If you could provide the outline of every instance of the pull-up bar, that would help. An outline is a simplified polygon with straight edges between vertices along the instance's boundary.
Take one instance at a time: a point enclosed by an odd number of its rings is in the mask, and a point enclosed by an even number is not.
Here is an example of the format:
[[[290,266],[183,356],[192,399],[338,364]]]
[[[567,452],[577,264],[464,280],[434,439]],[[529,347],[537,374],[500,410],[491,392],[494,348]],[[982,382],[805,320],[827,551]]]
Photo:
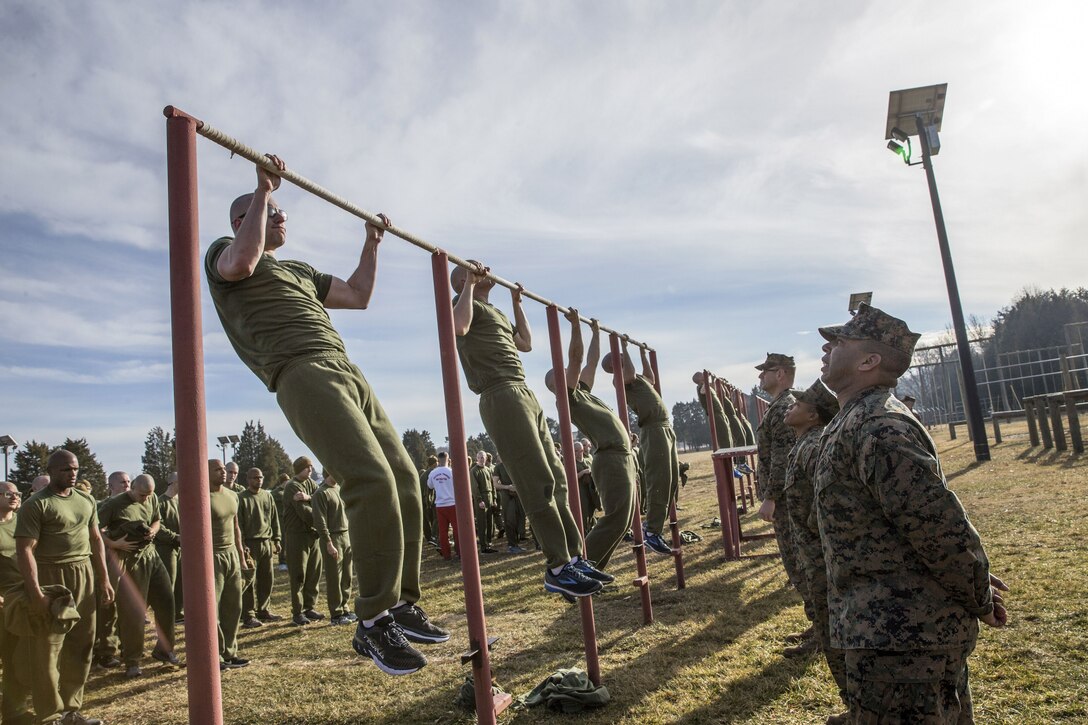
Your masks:
[[[167,119],[168,196],[176,438],[179,475],[187,482],[179,497],[180,514],[187,521],[182,575],[193,585],[185,588],[185,608],[189,616],[187,684],[190,722],[206,725],[223,725],[216,630],[211,537],[200,299],[201,294],[197,202],[197,175],[195,137],[198,133],[354,215],[381,226],[431,254],[438,316],[441,361],[452,455],[465,460],[465,439],[452,320],[452,308],[446,277],[449,262],[473,271],[477,267],[393,226],[293,172],[274,167],[269,159],[190,115],[168,105],[163,111]],[[511,702],[508,696],[492,696],[489,647],[493,639],[487,636],[475,548],[461,546],[471,647],[462,659],[473,664],[478,720],[482,723],[495,723],[498,714]],[[587,660],[593,682],[600,682],[591,604],[587,599],[582,603]],[[454,477],[460,531],[465,538],[472,529],[469,508],[461,504],[468,494],[467,475],[458,465]],[[555,332],[558,310],[570,311],[488,272],[487,278],[547,306]],[[642,590],[646,621],[650,621],[648,582],[643,558],[639,556],[637,584]],[[562,379],[563,367],[555,359],[557,337],[553,342],[553,365],[557,379]],[[564,414],[565,440],[570,448],[571,435],[569,415]],[[645,344],[623,337],[649,351],[656,372],[656,353]],[[677,550],[678,586],[683,587],[682,564]],[[619,332],[601,327],[610,333],[613,347],[617,347]],[[678,539],[672,510],[674,542]],[[577,510],[576,476],[573,505]],[[572,460],[567,465],[569,477],[573,472]]]
[[[196,132],[235,154],[244,158],[353,215],[385,229],[390,233],[432,254],[442,251],[446,254],[449,262],[473,272],[477,268],[467,260],[440,248],[415,235],[392,224],[388,224],[376,214],[366,210],[288,168],[280,169],[268,157],[199,119],[170,105],[163,110],[167,118],[181,117],[191,120],[195,125]],[[521,294],[548,307],[554,306],[565,315],[569,309],[522,287],[489,271],[486,276],[497,284],[511,290],[521,289]],[[629,342],[649,350],[647,343],[642,343],[628,337]],[[602,325],[600,329],[610,333],[623,334]],[[590,323],[590,318],[581,317],[583,322]]]

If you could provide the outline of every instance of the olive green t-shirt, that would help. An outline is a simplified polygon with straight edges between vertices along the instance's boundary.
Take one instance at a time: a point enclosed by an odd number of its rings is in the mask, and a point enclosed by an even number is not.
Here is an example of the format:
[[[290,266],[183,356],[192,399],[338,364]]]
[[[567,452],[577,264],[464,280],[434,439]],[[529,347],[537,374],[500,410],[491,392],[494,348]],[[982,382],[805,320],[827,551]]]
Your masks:
[[[247,489],[238,495],[239,509],[237,514],[243,540],[258,539],[265,539],[277,542],[281,540],[278,514],[275,509],[275,503],[270,492],[264,489],[259,489],[255,494]]]
[[[593,442],[598,451],[606,450],[629,452],[629,438],[625,428],[615,413],[601,400],[590,392],[590,390],[583,382],[579,382],[576,389],[568,389],[568,397],[570,404],[570,417],[581,432]]]
[[[311,479],[300,480],[296,478],[291,480],[284,488],[283,498],[284,506],[284,514],[281,523],[283,532],[315,534],[313,516],[312,499],[318,485]],[[294,496],[300,492],[304,493],[311,498],[307,501],[295,501]]]
[[[164,496],[159,499],[160,531],[155,542],[172,542],[179,538],[181,531],[180,524],[179,503],[176,495],[168,497]]]
[[[160,518],[158,497],[153,493],[142,503],[132,499],[128,492],[122,492],[103,501],[98,508],[99,526],[106,530],[108,537],[116,541],[121,540],[136,542],[142,550],[150,553],[154,550],[148,546],[151,541],[138,535],[134,528],[142,524],[149,528]]]
[[[68,496],[56,495],[51,486],[39,491],[23,504],[17,515],[16,538],[30,538],[38,541],[34,552],[35,558],[39,563],[66,564],[81,561],[91,556],[90,529],[98,526],[97,508],[94,499],[88,494],[74,487]]]
[[[655,423],[668,423],[668,411],[662,399],[650,381],[642,375],[636,375],[635,380],[625,386],[628,405],[636,413],[640,428]]]
[[[470,469],[470,476],[472,480],[472,496],[474,504],[482,501],[490,505],[493,495],[493,485],[490,471],[487,466],[481,466],[474,463]]]
[[[711,390],[711,401],[715,424],[715,432],[717,437],[716,448],[730,448],[734,446],[730,422],[726,415],[720,399],[716,392]],[[700,405],[705,411],[707,397],[705,392],[700,389],[697,394]]]
[[[205,256],[205,270],[212,298],[226,334],[240,358],[266,385],[270,391],[275,391],[277,378],[289,363],[307,359],[347,358],[343,342],[333,326],[323,303],[331,287],[333,276],[319,272],[309,265],[295,260],[279,260],[269,254],[263,254],[250,278],[232,282],[224,280],[217,270],[217,260],[232,240],[229,236],[212,242]]]
[[[235,520],[238,510],[238,498],[237,494],[223,486],[219,491],[210,491],[211,526],[213,551],[226,551],[235,548]]]
[[[4,522],[0,522],[0,595],[22,585],[23,579],[17,565],[15,535],[17,516],[12,516],[11,520]]]
[[[457,349],[468,387],[477,394],[497,384],[509,382],[524,382],[525,378],[521,360],[514,341],[515,328],[503,312],[491,304],[474,299],[472,323],[467,333],[456,340]],[[453,299],[455,304],[459,296]]]
[[[348,531],[348,521],[344,504],[340,494],[340,486],[331,486],[320,485],[312,497],[312,506],[314,525],[322,541],[328,543],[331,533],[342,533]]]

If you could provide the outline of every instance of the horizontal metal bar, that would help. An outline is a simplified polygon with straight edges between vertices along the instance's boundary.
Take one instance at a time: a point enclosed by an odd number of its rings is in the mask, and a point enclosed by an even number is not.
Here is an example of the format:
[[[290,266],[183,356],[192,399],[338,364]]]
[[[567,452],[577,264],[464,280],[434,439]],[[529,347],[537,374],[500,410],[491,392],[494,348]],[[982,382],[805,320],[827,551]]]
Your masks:
[[[451,263],[471,271],[475,269],[467,260],[436,246],[412,233],[393,225],[387,225],[374,213],[368,211],[288,168],[280,169],[264,154],[246,145],[207,123],[172,106],[167,106],[163,113],[168,117],[187,117],[195,120],[197,133],[219,145],[277,175],[283,179],[346,211],[375,225],[383,227],[390,233],[432,254],[443,250]],[[521,295],[547,306],[554,306],[565,315],[570,309],[523,288]],[[498,285],[513,291],[519,288],[519,284],[503,278],[489,271],[486,276]],[[625,336],[631,344],[651,350],[648,344]],[[601,325],[601,331],[625,337],[624,333]],[[587,324],[591,322],[590,318],[580,315],[580,319]]]

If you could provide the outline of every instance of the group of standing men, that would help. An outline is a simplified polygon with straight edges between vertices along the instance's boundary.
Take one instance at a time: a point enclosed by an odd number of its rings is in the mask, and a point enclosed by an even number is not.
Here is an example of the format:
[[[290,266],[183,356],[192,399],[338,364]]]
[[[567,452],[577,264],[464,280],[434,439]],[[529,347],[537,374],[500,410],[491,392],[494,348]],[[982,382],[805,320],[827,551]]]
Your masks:
[[[771,352],[759,367],[761,387],[773,398],[757,432],[759,459],[757,482],[763,519],[772,521],[789,582],[801,593],[812,628],[794,638],[799,644],[786,649],[786,655],[823,651],[847,711],[829,717],[827,723],[973,723],[967,660],[977,641],[979,621],[996,628],[1005,625],[1004,583],[990,573],[986,553],[958,498],[948,488],[933,441],[909,408],[892,394],[898,380],[908,369],[918,336],[901,320],[864,303],[847,323],[818,329],[824,339],[821,377],[803,391],[792,390],[796,368],[792,357]]]

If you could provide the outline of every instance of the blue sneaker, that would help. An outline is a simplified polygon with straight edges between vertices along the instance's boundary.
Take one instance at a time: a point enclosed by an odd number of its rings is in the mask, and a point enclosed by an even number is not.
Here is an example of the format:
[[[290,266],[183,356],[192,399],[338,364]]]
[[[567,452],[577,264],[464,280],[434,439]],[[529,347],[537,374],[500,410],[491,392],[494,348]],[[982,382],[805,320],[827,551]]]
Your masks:
[[[589,578],[600,582],[606,584],[614,582],[615,577],[599,570],[591,563],[583,558],[579,558],[579,560],[575,563],[575,567],[584,575]]]
[[[644,536],[644,544],[649,548],[655,552],[664,555],[672,555],[672,548],[664,541],[660,534],[648,532]]]
[[[591,579],[579,570],[573,562],[568,562],[558,574],[553,574],[550,569],[546,569],[545,580],[545,587],[546,591],[564,594],[575,597],[585,597],[600,591],[602,586],[601,582]]]

